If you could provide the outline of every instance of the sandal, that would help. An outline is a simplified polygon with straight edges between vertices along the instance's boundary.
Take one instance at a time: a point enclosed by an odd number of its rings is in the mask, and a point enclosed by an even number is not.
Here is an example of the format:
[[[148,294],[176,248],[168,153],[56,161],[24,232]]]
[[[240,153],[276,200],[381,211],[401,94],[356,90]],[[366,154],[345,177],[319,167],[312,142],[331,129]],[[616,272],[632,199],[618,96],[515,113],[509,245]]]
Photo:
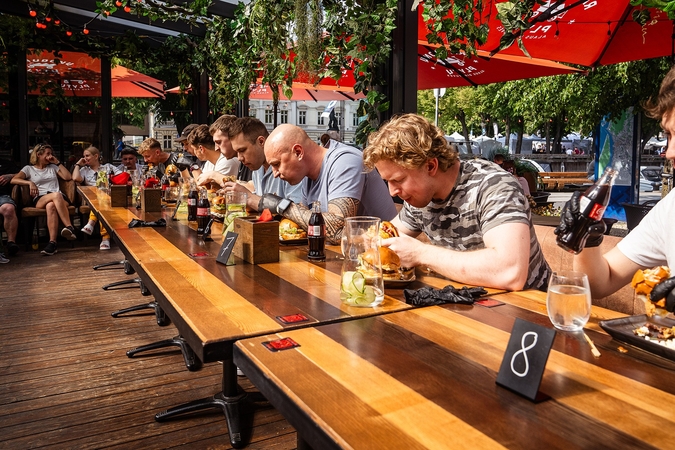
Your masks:
[[[94,230],[94,225],[90,223],[88,223],[81,229],[82,231],[82,232],[88,235],[92,235],[92,234]]]
[[[99,249],[102,250],[110,250],[110,241],[108,240],[103,240],[100,245]]]

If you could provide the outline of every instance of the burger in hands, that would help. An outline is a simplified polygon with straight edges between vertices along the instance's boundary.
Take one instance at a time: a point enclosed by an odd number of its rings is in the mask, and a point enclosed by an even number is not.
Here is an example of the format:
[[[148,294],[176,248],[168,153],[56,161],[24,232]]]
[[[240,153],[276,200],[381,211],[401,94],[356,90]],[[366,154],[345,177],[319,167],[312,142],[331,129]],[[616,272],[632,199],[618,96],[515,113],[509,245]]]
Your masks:
[[[211,201],[211,211],[217,213],[222,214],[226,214],[226,202],[224,197],[220,196],[215,196]]]
[[[414,268],[410,269],[401,267],[400,258],[395,252],[387,247],[379,246],[379,257],[382,270],[383,278],[387,280],[411,280],[414,274]],[[377,260],[376,257],[378,250],[374,249],[370,249],[359,256],[359,272],[362,272],[367,278],[369,273],[375,272]],[[385,239],[399,236],[397,229],[391,222],[386,221],[382,221],[380,227],[379,234],[381,238]]]

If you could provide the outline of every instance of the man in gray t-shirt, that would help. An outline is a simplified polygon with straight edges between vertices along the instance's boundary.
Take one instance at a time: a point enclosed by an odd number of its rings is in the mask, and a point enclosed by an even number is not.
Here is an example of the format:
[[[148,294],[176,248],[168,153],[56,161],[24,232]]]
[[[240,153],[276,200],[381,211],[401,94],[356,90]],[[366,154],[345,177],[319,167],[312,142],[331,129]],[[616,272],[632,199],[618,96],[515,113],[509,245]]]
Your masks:
[[[266,159],[274,171],[275,176],[293,185],[302,184],[303,204],[292,203],[284,205],[285,200],[268,194],[263,197],[263,203],[271,206],[306,230],[311,213],[309,205],[317,200],[321,202],[321,207],[326,225],[326,238],[329,243],[336,244],[340,242],[345,218],[360,215],[376,216],[389,221],[396,215],[396,208],[384,182],[376,171],[364,171],[362,155],[359,150],[343,144],[331,145],[330,149],[324,148],[309,138],[305,131],[295,125],[285,124],[276,128],[267,139],[264,147]]]
[[[531,222],[529,203],[516,179],[493,163],[479,160],[460,161],[457,151],[445,140],[443,132],[423,117],[413,114],[406,114],[394,118],[369,137],[369,144],[364,153],[365,165],[377,168],[388,183],[391,195],[398,195],[406,202],[398,217],[392,221],[399,230],[401,237],[384,240],[383,244],[396,252],[405,267],[421,266],[427,267],[458,282],[512,290],[535,288],[546,290],[550,269],[544,258]],[[422,233],[430,239],[429,245],[413,238]]]

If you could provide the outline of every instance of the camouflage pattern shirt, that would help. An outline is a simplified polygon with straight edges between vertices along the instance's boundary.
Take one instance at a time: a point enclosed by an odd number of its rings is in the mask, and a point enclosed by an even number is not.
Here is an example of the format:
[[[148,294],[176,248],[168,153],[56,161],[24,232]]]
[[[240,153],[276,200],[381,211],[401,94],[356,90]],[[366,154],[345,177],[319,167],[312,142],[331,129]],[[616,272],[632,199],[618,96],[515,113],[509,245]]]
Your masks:
[[[458,251],[470,251],[485,248],[483,237],[486,232],[497,226],[508,223],[523,223],[528,225],[530,230],[530,255],[527,281],[523,289],[537,289],[546,291],[550,270],[539,245],[531,219],[529,203],[517,179],[491,162],[475,159],[460,162],[460,169],[456,185],[447,198],[439,203],[433,201],[423,208],[417,208],[405,203],[399,214],[399,218],[404,225],[414,231],[423,232],[428,236],[432,244]]]

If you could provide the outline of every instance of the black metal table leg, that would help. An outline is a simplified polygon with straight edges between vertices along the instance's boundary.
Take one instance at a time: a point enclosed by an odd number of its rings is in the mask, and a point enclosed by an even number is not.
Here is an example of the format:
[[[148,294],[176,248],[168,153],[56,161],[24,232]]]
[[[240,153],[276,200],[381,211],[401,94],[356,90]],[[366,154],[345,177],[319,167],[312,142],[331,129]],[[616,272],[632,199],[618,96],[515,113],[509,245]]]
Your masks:
[[[98,270],[100,269],[109,267],[115,269],[120,269],[124,268],[125,263],[126,265],[126,260],[123,260],[119,261],[113,261],[93,266],[93,270]],[[122,266],[124,267],[113,267],[115,266]]]
[[[141,290],[141,294],[145,296],[150,295],[150,292],[145,285],[141,279],[137,277],[132,279],[124,280],[108,284],[102,287],[103,290],[108,290],[112,288],[129,284],[134,284],[134,283],[138,284]]]
[[[116,318],[121,316],[130,312],[138,311],[146,309],[153,309],[156,317],[157,324],[160,326],[166,326],[171,323],[170,319],[167,317],[165,313],[158,304],[159,303],[153,301],[149,303],[137,305],[112,312],[111,316]]]
[[[173,338],[138,347],[128,351],[126,353],[128,357],[132,358],[139,353],[156,349],[174,346],[179,347],[184,358],[185,364],[189,371],[197,371],[202,367],[202,363],[188,344],[180,335]]]
[[[226,419],[231,446],[235,448],[241,448],[245,447],[251,437],[243,435],[244,428],[250,430],[251,426],[244,426],[242,422],[246,419],[252,419],[252,413],[246,417],[243,413],[248,395],[238,387],[237,381],[236,368],[231,356],[223,361],[223,391],[211,397],[190,402],[167,410],[156,414],[155,417],[156,421],[163,422],[187,413],[212,408],[216,408],[221,410],[224,414]]]

